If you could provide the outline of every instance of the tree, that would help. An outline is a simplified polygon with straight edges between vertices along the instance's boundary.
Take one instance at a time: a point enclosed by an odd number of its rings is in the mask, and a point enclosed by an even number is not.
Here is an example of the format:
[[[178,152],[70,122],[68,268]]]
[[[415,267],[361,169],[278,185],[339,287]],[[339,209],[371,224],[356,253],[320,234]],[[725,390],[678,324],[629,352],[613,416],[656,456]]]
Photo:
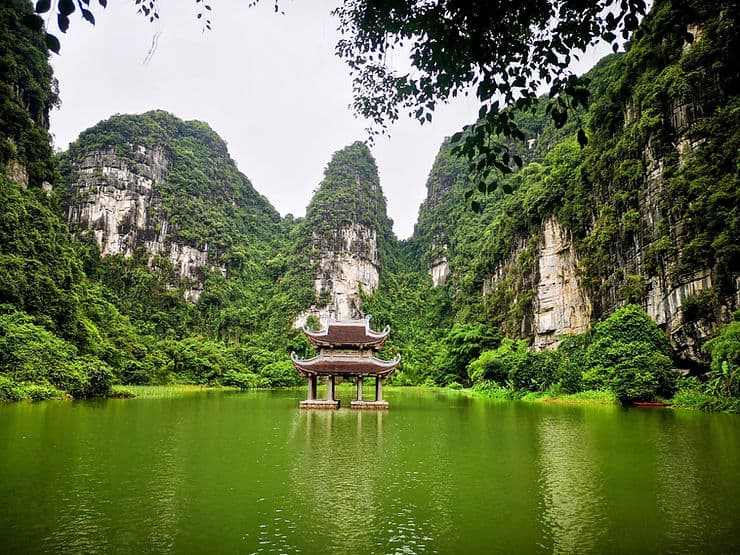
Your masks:
[[[522,166],[521,158],[510,153],[509,140],[525,138],[513,117],[513,112],[534,109],[541,90],[549,86],[548,113],[558,127],[564,125],[571,113],[588,102],[588,84],[576,77],[568,68],[579,52],[601,40],[610,42],[616,52],[618,32],[626,40],[646,11],[646,0],[380,0],[344,0],[334,11],[343,37],[336,47],[337,55],[347,62],[353,78],[355,112],[373,122],[368,130],[370,137],[382,132],[405,111],[422,123],[431,122],[436,106],[473,88],[480,104],[478,121],[452,136],[458,153],[465,156],[477,173],[478,188],[483,192],[492,192],[498,185],[489,179],[492,173],[511,173],[513,166]],[[45,13],[55,8],[59,31],[66,32],[74,12],[90,23],[95,23],[90,0],[37,0],[36,13]],[[389,65],[390,53],[398,50],[409,53],[411,72],[398,72]],[[159,18],[156,0],[134,0],[134,4],[142,15],[152,21]],[[195,0],[198,18],[204,20],[204,29],[211,29],[211,23],[207,16],[212,7],[201,0]],[[47,32],[47,45],[58,54],[61,45],[55,35]],[[588,142],[585,132],[580,127],[577,136],[582,147]],[[38,17],[29,21],[40,29],[43,21]],[[274,0],[274,12],[280,12],[279,0]],[[250,0],[250,7],[259,4],[261,0]],[[104,9],[108,0],[97,0]]]
[[[642,309],[635,305],[628,305],[617,310],[603,321],[595,325],[593,331],[593,340],[586,350],[587,361],[590,367],[582,376],[587,386],[597,389],[607,387],[613,391],[621,402],[652,401],[657,397],[670,397],[675,391],[676,378],[669,356],[670,346],[664,334],[653,320]]]
[[[480,356],[481,352],[498,347],[502,338],[498,329],[489,327],[482,324],[463,324],[455,323],[443,340],[447,353],[442,362],[442,367],[437,369],[435,380],[442,385],[448,385],[451,381],[468,382],[467,366]]]
[[[735,320],[721,327],[718,335],[706,343],[702,348],[703,352],[711,357],[710,389],[716,394],[725,395],[729,397],[737,396],[740,388],[740,311],[736,311],[733,315]]]
[[[484,179],[495,169],[503,173],[511,172],[511,165],[521,165],[521,161],[509,155],[509,147],[495,137],[524,139],[523,134],[512,118],[512,111],[533,109],[542,86],[550,86],[548,111],[557,126],[562,126],[573,109],[586,104],[589,95],[585,85],[567,69],[578,53],[601,39],[611,42],[616,51],[616,31],[625,39],[638,27],[638,15],[645,15],[645,0],[533,0],[492,2],[485,0],[346,0],[335,11],[344,37],[337,46],[337,54],[348,63],[353,76],[356,112],[372,120],[376,128],[384,129],[388,121],[395,121],[403,109],[422,123],[431,121],[435,107],[473,87],[481,104],[478,121],[453,136],[453,143],[458,143],[458,152],[465,155]],[[412,71],[403,75],[388,66],[389,52],[408,48]],[[585,144],[586,136],[582,129],[578,133],[580,144]]]

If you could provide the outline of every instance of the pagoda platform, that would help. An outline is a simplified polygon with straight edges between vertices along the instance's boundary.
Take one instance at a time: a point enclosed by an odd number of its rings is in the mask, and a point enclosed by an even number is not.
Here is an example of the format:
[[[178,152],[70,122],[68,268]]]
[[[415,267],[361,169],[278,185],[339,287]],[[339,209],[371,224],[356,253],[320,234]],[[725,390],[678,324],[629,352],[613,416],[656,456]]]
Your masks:
[[[332,410],[336,410],[340,408],[340,400],[316,399],[308,399],[300,401],[300,409],[317,409]]]
[[[373,410],[389,410],[389,405],[388,401],[384,400],[377,401],[363,400],[352,400],[350,403],[350,408],[354,409]]]

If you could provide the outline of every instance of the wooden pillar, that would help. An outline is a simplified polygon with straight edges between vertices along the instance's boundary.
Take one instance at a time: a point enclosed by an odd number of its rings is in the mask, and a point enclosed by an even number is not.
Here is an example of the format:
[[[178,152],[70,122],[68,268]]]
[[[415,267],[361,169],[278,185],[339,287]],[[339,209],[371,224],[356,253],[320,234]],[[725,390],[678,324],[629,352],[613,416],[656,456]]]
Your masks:
[[[328,386],[327,399],[329,401],[333,401],[334,399],[335,377],[333,374],[328,376],[327,385]]]
[[[358,376],[357,381],[357,400],[362,402],[363,398],[363,378],[362,376]]]
[[[375,391],[375,401],[382,401],[382,379],[380,376],[376,376]]]
[[[316,399],[317,383],[317,375],[310,375],[308,378],[308,389],[307,400],[312,401]]]

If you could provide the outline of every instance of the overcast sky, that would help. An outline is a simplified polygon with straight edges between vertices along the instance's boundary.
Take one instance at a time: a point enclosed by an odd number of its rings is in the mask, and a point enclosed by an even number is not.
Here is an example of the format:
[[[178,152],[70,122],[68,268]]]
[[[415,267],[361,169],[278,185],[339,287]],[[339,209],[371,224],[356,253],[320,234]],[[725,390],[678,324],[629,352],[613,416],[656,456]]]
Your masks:
[[[336,0],[280,0],[286,15],[274,14],[270,0],[250,10],[247,0],[212,0],[212,30],[203,32],[202,20],[198,20],[195,0],[160,0],[160,21],[152,25],[136,12],[133,2],[110,2],[107,9],[95,9],[95,27],[75,18],[67,34],[61,36],[61,56],[51,56],[63,105],[51,114],[51,129],[57,149],[65,149],[82,131],[115,114],[138,113],[162,108],[185,120],[204,120],[227,142],[231,156],[258,191],[265,195],[280,213],[302,216],[333,152],[357,140],[366,140],[365,121],[355,118],[351,109],[351,83],[348,68],[333,53],[338,38],[336,21],[329,13]],[[432,125],[420,126],[415,120],[403,119],[390,129],[390,138],[378,138],[372,150],[379,167],[381,185],[388,200],[388,211],[399,239],[411,236],[420,204],[426,194],[425,181],[442,140],[476,118],[478,105],[471,97],[437,109]],[[156,35],[156,49],[148,62],[144,63]]]

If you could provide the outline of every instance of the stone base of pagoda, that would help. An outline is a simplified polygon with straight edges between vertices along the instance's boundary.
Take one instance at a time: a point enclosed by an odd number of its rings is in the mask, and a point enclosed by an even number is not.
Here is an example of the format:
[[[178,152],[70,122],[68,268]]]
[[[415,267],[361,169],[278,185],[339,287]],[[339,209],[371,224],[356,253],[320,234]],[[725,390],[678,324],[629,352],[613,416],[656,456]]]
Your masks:
[[[350,404],[350,408],[354,409],[373,410],[389,410],[389,405],[388,401],[382,400],[378,401],[362,400],[352,400]]]
[[[302,400],[300,403],[300,409],[314,409],[335,410],[339,409],[340,405],[340,400],[313,399],[311,400]]]

